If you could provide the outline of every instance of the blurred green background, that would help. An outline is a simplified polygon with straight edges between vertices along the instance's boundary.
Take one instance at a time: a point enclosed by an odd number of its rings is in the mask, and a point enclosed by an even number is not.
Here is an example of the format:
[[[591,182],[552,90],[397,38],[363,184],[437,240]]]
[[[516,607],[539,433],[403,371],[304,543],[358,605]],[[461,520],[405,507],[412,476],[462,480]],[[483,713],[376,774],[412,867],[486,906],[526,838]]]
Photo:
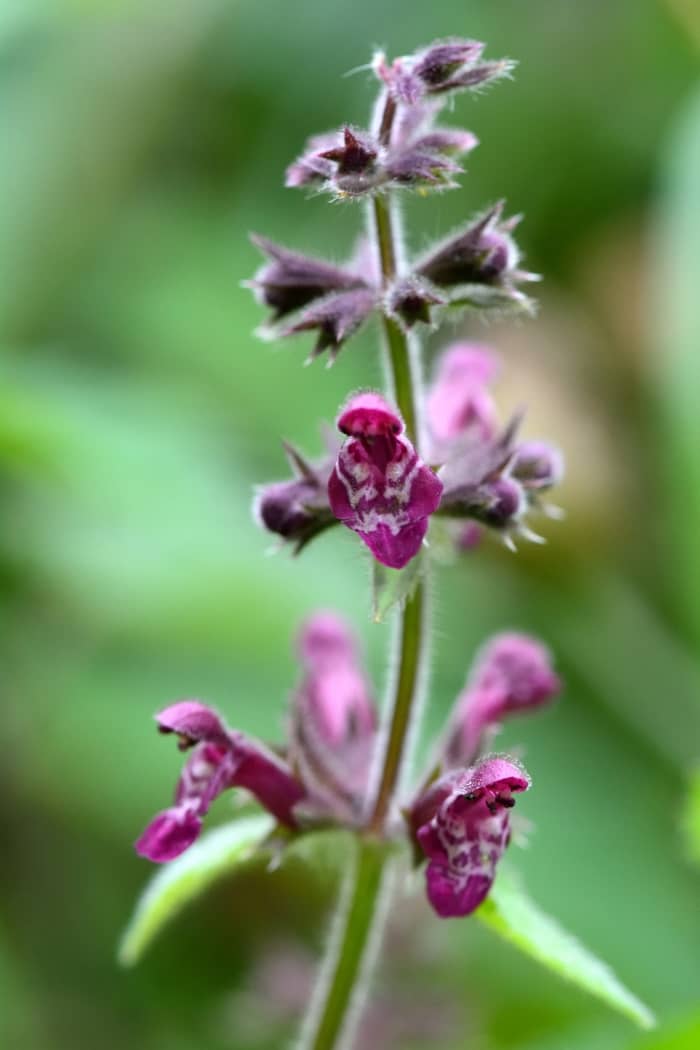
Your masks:
[[[380,380],[377,331],[370,329],[342,353],[335,368],[301,368],[309,340],[272,348],[251,335],[263,314],[239,284],[259,263],[248,230],[339,259],[350,249],[361,211],[283,190],[281,173],[309,133],[366,116],[373,88],[366,73],[344,78],[379,43],[393,55],[451,33],[488,40],[490,55],[519,59],[515,82],[457,103],[454,119],[480,136],[461,191],[407,206],[415,248],[500,196],[527,215],[519,236],[529,267],[544,274],[538,319],[519,325],[468,323],[446,335],[489,339],[507,362],[498,396],[504,412],[528,404],[527,434],[556,439],[567,453],[570,474],[559,497],[568,519],[542,525],[550,544],[512,554],[491,542],[437,577],[434,621],[436,656],[427,721],[436,728],[462,682],[471,653],[490,631],[509,626],[541,633],[553,647],[568,686],[560,705],[536,719],[507,726],[503,747],[522,744],[535,787],[519,809],[534,825],[529,849],[515,856],[534,897],[608,960],[661,1017],[660,1031],[646,1037],[466,921],[440,924],[417,893],[399,900],[362,1046],[414,1050],[696,1050],[700,1042],[700,874],[683,833],[689,778],[700,752],[700,9],[694,0],[503,0],[323,3],[319,0],[144,0],[140,3],[3,0],[0,10],[0,673],[4,757],[0,769],[0,1045],[9,1049],[265,1050],[283,1046],[305,1001],[307,964],[320,950],[333,886],[312,884],[297,867],[225,881],[169,929],[137,970],[117,970],[114,945],[151,866],[134,855],[131,841],[171,793],[181,756],[153,733],[152,712],[172,699],[194,694],[220,706],[234,725],[279,741],[295,670],[290,641],[304,613],[319,605],[342,609],[361,634],[378,685],[389,628],[369,624],[368,561],[349,533],[333,530],[297,560],[275,555],[249,518],[253,484],[285,475],[280,435],[316,454],[319,418],[330,419],[348,389]],[[225,820],[232,801],[224,798],[213,815]]]

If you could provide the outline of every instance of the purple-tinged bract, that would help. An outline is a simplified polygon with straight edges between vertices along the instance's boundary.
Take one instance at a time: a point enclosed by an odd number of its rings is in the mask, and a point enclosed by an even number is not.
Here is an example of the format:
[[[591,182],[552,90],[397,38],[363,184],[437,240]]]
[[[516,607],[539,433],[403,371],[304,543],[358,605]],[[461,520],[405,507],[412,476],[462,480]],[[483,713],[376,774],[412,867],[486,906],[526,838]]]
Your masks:
[[[338,417],[338,429],[349,436],[339,453],[328,487],[331,508],[336,517],[359,535],[379,562],[391,568],[403,568],[419,551],[428,527],[428,516],[438,508],[443,484],[420,459],[404,431],[403,420],[378,393],[366,392],[353,396]]]
[[[286,248],[264,237],[255,234],[250,236],[253,244],[271,260],[260,268],[248,285],[257,293],[261,302],[270,307],[275,321],[305,306],[312,301],[333,292],[362,286],[363,282],[356,274],[349,270]]]

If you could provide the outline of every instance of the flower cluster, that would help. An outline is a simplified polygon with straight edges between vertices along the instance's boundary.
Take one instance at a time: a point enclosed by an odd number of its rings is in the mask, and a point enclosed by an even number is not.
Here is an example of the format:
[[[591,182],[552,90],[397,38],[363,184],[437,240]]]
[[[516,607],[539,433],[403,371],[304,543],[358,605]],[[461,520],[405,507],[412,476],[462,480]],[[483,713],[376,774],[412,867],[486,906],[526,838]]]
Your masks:
[[[138,852],[156,862],[169,861],[186,850],[196,839],[209,806],[227,788],[245,788],[282,826],[297,830],[330,825],[361,827],[367,810],[372,755],[378,732],[378,717],[371,689],[358,657],[357,644],[343,621],[329,612],[316,613],[301,629],[298,647],[302,677],[292,696],[287,747],[275,750],[226,726],[219,715],[196,699],[178,702],[156,715],[160,732],[177,735],[181,749],[191,749],[176,789],[174,805],[155,817],[136,844]],[[546,648],[536,641],[519,633],[494,637],[478,658],[465,690],[456,700],[429,776],[422,781],[423,786],[397,803],[389,818],[393,827],[406,833],[426,861],[427,898],[440,916],[467,915],[485,898],[510,835],[509,812],[514,803],[513,795],[529,788],[529,776],[516,761],[500,755],[483,755],[504,717],[534,709],[552,699],[560,688]]]
[[[356,534],[378,563],[399,571],[417,557],[428,540],[431,518],[444,518],[457,548],[473,545],[487,528],[511,545],[517,536],[535,538],[525,519],[563,475],[562,456],[546,443],[520,440],[518,415],[502,426],[491,392],[500,365],[490,348],[458,341],[437,359],[430,389],[421,391],[411,345],[418,325],[436,326],[447,312],[529,311],[532,305],[520,286],[537,278],[523,268],[514,233],[518,218],[505,216],[503,201],[496,202],[417,256],[404,259],[391,197],[412,190],[421,193],[454,189],[463,158],[479,144],[470,130],[441,124],[440,115],[456,92],[476,90],[510,73],[511,62],[484,60],[482,43],[450,38],[390,62],[378,53],[371,64],[380,91],[369,128],[345,125],[312,138],[286,172],[286,184],[347,201],[365,199],[371,222],[347,262],[320,260],[256,234],[251,239],[265,260],[247,286],[271,313],[260,334],[274,338],[314,332],[313,358],[327,352],[329,362],[372,315],[380,319],[388,345],[394,397],[363,388],[347,397],[320,457],[310,460],[291,444],[284,445],[292,476],[258,488],[253,509],[259,525],[299,551],[337,522]],[[489,751],[502,720],[550,701],[560,687],[545,646],[525,635],[503,634],[491,640],[478,658],[438,740],[431,764],[410,792],[401,788],[406,739],[419,691],[428,622],[423,612],[424,572],[399,577],[413,589],[400,591],[401,617],[411,608],[413,629],[398,632],[403,677],[383,726],[352,635],[337,616],[321,612],[304,625],[299,641],[300,681],[292,694],[285,747],[270,747],[226,726],[218,714],[195,699],[178,702],[156,716],[161,732],[177,734],[182,749],[190,749],[171,807],[156,816],[137,843],[137,851],[156,862],[172,860],[194,843],[213,800],[228,788],[245,788],[291,836],[322,826],[353,828],[358,834],[405,840],[425,868],[428,899],[439,916],[469,915],[486,896],[510,836],[510,808],[531,782],[518,761]]]
[[[538,539],[525,523],[525,515],[534,508],[548,510],[541,497],[564,476],[561,452],[544,442],[517,441],[518,416],[501,429],[490,388],[498,372],[497,358],[483,345],[457,343],[448,348],[438,360],[434,381],[427,394],[425,412],[429,437],[428,458],[437,471],[426,465],[408,440],[401,417],[378,392],[363,392],[352,396],[340,412],[336,426],[347,438],[343,446],[313,467],[296,454],[293,461],[297,478],[263,487],[256,498],[256,518],[265,528],[301,548],[307,540],[338,520],[357,533],[380,563],[399,569],[420,552],[428,527],[429,516],[436,512],[458,524],[455,539],[459,546],[464,533],[464,519],[492,529],[512,545],[515,535]]]
[[[251,239],[267,260],[249,283],[259,301],[272,311],[269,323],[259,330],[264,337],[279,338],[315,330],[317,335],[312,358],[328,350],[332,361],[340,349],[374,312],[388,313],[406,330],[420,322],[433,325],[444,311],[458,309],[531,311],[532,303],[517,286],[538,277],[520,267],[520,252],[511,234],[519,217],[504,219],[502,200],[455,231],[412,262],[387,285],[365,242],[361,242],[352,260],[341,266],[298,253],[256,234]],[[483,45],[474,41],[454,40],[437,44],[387,65],[384,55],[377,55],[372,66],[383,87],[373,130],[346,127],[310,138],[302,155],[287,169],[286,186],[315,189],[337,198],[354,199],[403,189],[423,192],[456,188],[455,177],[464,171],[457,160],[479,145],[471,131],[435,123],[450,96],[460,89],[474,90],[509,73],[513,65],[507,61],[481,61]]]

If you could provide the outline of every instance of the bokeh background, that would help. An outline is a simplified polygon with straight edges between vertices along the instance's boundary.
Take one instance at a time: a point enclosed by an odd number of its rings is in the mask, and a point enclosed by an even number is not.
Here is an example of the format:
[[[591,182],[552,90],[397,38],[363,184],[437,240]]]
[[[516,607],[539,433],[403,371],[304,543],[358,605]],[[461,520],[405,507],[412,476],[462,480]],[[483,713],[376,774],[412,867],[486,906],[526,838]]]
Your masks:
[[[525,546],[516,557],[492,541],[438,575],[434,629],[437,659],[427,711],[435,729],[461,685],[471,653],[490,631],[511,625],[547,638],[568,683],[560,705],[503,733],[504,748],[522,743],[535,786],[520,809],[534,824],[530,847],[515,857],[535,898],[609,961],[661,1017],[661,1029],[645,1036],[467,921],[439,924],[418,892],[402,899],[379,973],[363,1047],[446,1050],[690,1050],[700,1045],[700,874],[687,833],[687,797],[700,743],[700,13],[695,0],[471,0],[321,2],[317,0],[3,1],[0,11],[0,691],[3,758],[0,767],[0,1045],[12,1049],[266,1050],[283,1046],[306,999],[309,964],[321,947],[334,887],[292,864],[274,875],[255,870],[222,883],[169,929],[138,968],[124,973],[114,962],[117,938],[150,871],[130,845],[152,813],[168,799],[181,757],[153,733],[152,712],[174,698],[194,694],[220,706],[236,726],[280,740],[285,699],[296,677],[291,641],[302,617],[319,604],[344,610],[361,635],[378,685],[389,628],[369,624],[368,561],[349,533],[333,530],[296,561],[270,548],[249,517],[253,484],[285,475],[280,435],[316,453],[319,419],[330,419],[349,388],[380,381],[377,330],[368,329],[331,369],[302,367],[309,340],[272,347],[251,335],[263,314],[239,284],[260,262],[246,235],[252,229],[305,250],[342,258],[351,246],[361,211],[282,189],[282,171],[309,133],[365,117],[373,89],[366,72],[347,77],[378,43],[395,55],[447,33],[473,36],[520,62],[514,82],[457,103],[455,119],[481,138],[460,191],[408,205],[414,248],[501,196],[527,215],[519,236],[531,268],[544,274],[538,319],[518,325],[469,321],[448,335],[488,339],[503,356],[502,412],[528,405],[527,434],[557,439],[569,458],[564,523],[543,522],[548,547]],[[226,819],[232,801],[223,799],[212,819]]]

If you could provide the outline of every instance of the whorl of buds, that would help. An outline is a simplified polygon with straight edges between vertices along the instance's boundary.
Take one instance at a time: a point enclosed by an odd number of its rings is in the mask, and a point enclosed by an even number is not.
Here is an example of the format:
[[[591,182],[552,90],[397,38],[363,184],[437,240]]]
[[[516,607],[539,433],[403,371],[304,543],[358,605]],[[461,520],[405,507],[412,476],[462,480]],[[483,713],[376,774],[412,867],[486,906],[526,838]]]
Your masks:
[[[374,56],[373,67],[376,75],[383,82],[392,98],[398,103],[408,106],[414,105],[425,96],[438,96],[465,89],[473,89],[510,74],[514,64],[510,60],[480,61],[485,45],[477,41],[451,38],[444,41],[438,41],[412,55],[398,58],[389,66],[383,53],[379,52]]]

